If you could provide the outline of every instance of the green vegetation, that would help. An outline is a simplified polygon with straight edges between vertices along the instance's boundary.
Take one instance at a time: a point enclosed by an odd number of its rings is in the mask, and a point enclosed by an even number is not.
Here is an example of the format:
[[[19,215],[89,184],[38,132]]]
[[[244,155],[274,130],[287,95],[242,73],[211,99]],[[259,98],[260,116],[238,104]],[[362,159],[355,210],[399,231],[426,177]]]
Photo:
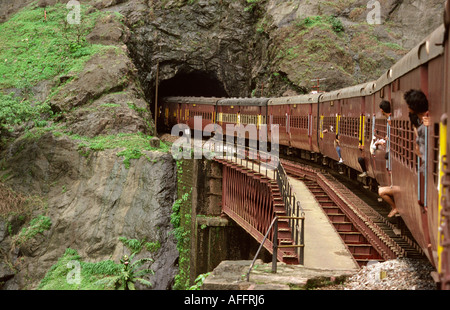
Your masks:
[[[147,286],[151,286],[151,283],[141,277],[148,274],[154,274],[151,269],[139,269],[144,263],[153,261],[148,258],[140,259],[134,262],[130,262],[134,259],[134,254],[129,257],[125,256],[117,263],[111,260],[106,260],[94,263],[82,261],[76,250],[68,248],[56,264],[52,266],[40,283],[38,287],[39,290],[93,290],[134,289],[134,283],[137,281]],[[78,265],[80,274],[79,281],[68,281],[73,280],[72,276],[77,270],[73,267]]]
[[[36,120],[40,117],[41,113],[47,113],[50,111],[48,105],[41,103],[30,103],[29,101],[15,97],[13,93],[5,95],[0,92],[0,129],[5,128],[11,130],[13,125],[18,125],[29,120]]]
[[[253,11],[258,4],[262,1],[260,0],[246,0],[246,1],[248,5],[249,6],[245,7],[244,11]]]
[[[6,22],[0,25],[0,44],[2,48],[0,52],[0,74],[1,78],[0,83],[0,88],[18,88],[22,89],[33,86],[40,81],[51,79],[56,76],[79,70],[90,57],[104,47],[100,45],[91,45],[86,40],[86,36],[91,30],[102,13],[98,11],[87,15],[88,6],[81,5],[83,19],[81,25],[69,25],[66,20],[68,12],[64,3],[46,8],[48,21],[44,22],[44,9],[36,6],[29,6],[19,12]]]
[[[188,289],[190,290],[200,290],[201,286],[202,286],[205,279],[209,276],[211,272],[207,272],[209,273],[201,274],[195,279],[195,284]]]
[[[190,278],[190,243],[191,231],[190,227],[191,223],[191,210],[192,188],[187,188],[183,181],[183,167],[186,163],[183,161],[177,161],[178,196],[180,198],[176,200],[172,208],[171,222],[174,228],[173,233],[177,241],[177,249],[179,253],[179,271],[175,278],[174,290],[184,290],[189,288]]]
[[[110,260],[95,263],[85,262],[82,261],[76,250],[68,248],[66,251],[56,264],[52,266],[40,283],[37,289],[44,290],[73,290],[84,289],[89,290],[102,289],[106,289],[106,285],[100,285],[94,284],[98,280],[108,276],[113,276],[119,273],[121,269],[120,264],[117,264]],[[73,267],[68,263],[73,263],[77,261],[80,265],[80,283],[76,283],[75,281],[68,281],[69,272],[71,272]]]
[[[137,254],[141,252],[143,248],[152,253],[156,252],[160,249],[161,245],[159,241],[157,242],[146,242],[145,240],[129,239],[125,238],[127,237],[119,237],[119,241],[120,241],[133,253]]]
[[[117,153],[117,156],[124,157],[124,163],[126,168],[130,168],[130,159],[138,159],[144,155],[150,162],[151,160],[142,151],[159,151],[168,152],[170,148],[169,145],[163,142],[160,143],[160,148],[151,147],[149,142],[152,137],[141,133],[132,133],[130,134],[120,133],[116,135],[98,136],[92,138],[75,135],[69,135],[72,139],[81,141],[78,147],[79,150],[82,155],[86,156],[90,155],[90,151],[102,151],[108,149],[124,148],[126,149]]]
[[[66,20],[68,12],[64,3],[46,8],[48,20],[44,21],[44,9],[32,4],[19,12],[6,22],[0,25],[0,84],[0,106],[0,129],[12,130],[12,126],[32,120],[37,122],[44,115],[49,116],[53,115],[47,102],[38,101],[34,97],[33,89],[39,82],[54,79],[55,77],[77,72],[82,69],[86,61],[98,52],[108,47],[89,44],[86,40],[86,36],[91,30],[102,13],[98,11],[88,14],[87,10],[91,7],[82,5],[81,9],[83,18],[81,25],[69,25]]]
[[[24,228],[22,228],[21,232],[17,235],[13,237],[13,243],[17,246],[27,242],[29,240],[35,237],[38,233],[42,233],[47,230],[49,230],[52,224],[50,218],[46,216],[42,215],[39,216],[31,220],[28,227]]]
[[[326,28],[331,27],[331,28],[335,33],[339,33],[344,31],[344,28],[342,23],[339,19],[334,16],[311,16],[305,18],[298,22],[297,21],[297,26],[302,28],[305,27],[309,28],[317,26],[320,26]]]
[[[30,130],[26,130],[21,139],[24,139],[24,145],[27,140],[38,140],[44,133],[52,132],[54,136],[58,137],[62,136],[66,136],[75,141],[78,142],[78,152],[83,156],[87,157],[93,152],[108,150],[118,149],[117,156],[125,158],[123,162],[127,170],[131,164],[131,159],[138,159],[143,156],[151,162],[156,162],[143,153],[146,151],[156,151],[168,153],[171,147],[170,143],[160,142],[159,148],[152,147],[149,141],[153,138],[140,132],[138,133],[121,133],[114,135],[101,135],[93,137],[79,136],[81,135],[74,134],[67,130],[65,126],[56,124],[55,123],[49,124],[45,123],[46,127],[36,127]]]
[[[120,261],[121,262],[120,269],[115,275],[98,280],[93,284],[100,285],[106,285],[106,287],[111,288],[118,290],[135,290],[135,281],[139,282],[144,285],[151,287],[151,283],[141,277],[148,274],[154,274],[153,270],[149,269],[144,269],[138,270],[144,263],[149,262],[153,262],[153,260],[149,258],[143,258],[131,263],[136,253],[134,253],[129,257],[125,254]]]

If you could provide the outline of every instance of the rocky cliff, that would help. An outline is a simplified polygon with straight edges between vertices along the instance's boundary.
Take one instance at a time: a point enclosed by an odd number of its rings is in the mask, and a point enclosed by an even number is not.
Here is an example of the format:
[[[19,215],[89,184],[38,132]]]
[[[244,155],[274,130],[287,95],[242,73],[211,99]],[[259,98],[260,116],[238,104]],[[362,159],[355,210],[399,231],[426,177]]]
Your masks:
[[[366,0],[316,1],[244,0],[83,0],[82,24],[71,28],[64,23],[67,1],[50,0],[0,1],[0,42],[5,48],[0,51],[0,104],[8,102],[19,110],[0,115],[1,132],[0,167],[0,195],[4,198],[0,204],[0,285],[7,289],[34,288],[68,248],[75,249],[84,260],[91,262],[112,259],[116,261],[130,250],[118,238],[155,242],[161,245],[157,252],[143,251],[138,257],[151,256],[155,261],[150,267],[157,273],[149,278],[156,289],[169,289],[177,270],[177,252],[171,231],[170,214],[176,194],[176,166],[165,144],[156,149],[149,141],[154,131],[152,117],[157,81],[160,95],[227,96],[279,96],[309,92],[320,77],[322,90],[330,90],[375,79],[442,22],[444,0],[379,0],[380,24],[367,24],[367,16],[371,11]]]
[[[1,203],[0,208],[0,286],[6,289],[36,289],[48,271],[69,248],[75,250],[84,262],[118,261],[124,255],[132,252],[126,240],[156,245],[151,249],[143,249],[135,259],[152,257],[153,263],[145,265],[156,273],[148,277],[154,289],[171,289],[177,269],[178,254],[170,220],[172,205],[176,198],[176,166],[166,144],[154,145],[150,142],[153,129],[151,117],[137,73],[125,44],[129,31],[117,14],[103,13],[92,7],[85,7],[86,17],[97,20],[90,28],[74,28],[77,32],[83,30],[79,42],[58,34],[65,11],[63,6],[46,6],[48,20],[41,29],[40,36],[34,36],[34,30],[42,26],[43,6],[38,4],[27,8],[16,17],[3,24],[2,30],[12,47],[18,49],[22,41],[39,44],[44,53],[34,52],[36,58],[28,56],[28,70],[46,63],[42,74],[43,78],[25,88],[20,86],[24,73],[14,75],[22,56],[28,52],[29,47],[16,51],[3,76],[3,96],[17,100],[26,112],[31,112],[33,106],[42,105],[39,116],[17,124],[10,124],[9,131],[2,129],[2,144],[0,156]],[[48,77],[44,72],[52,52],[59,49],[63,56],[60,74]],[[14,23],[21,23],[28,29],[22,34]],[[64,61],[71,64],[65,71]],[[72,50],[65,50],[66,44],[71,46]]]

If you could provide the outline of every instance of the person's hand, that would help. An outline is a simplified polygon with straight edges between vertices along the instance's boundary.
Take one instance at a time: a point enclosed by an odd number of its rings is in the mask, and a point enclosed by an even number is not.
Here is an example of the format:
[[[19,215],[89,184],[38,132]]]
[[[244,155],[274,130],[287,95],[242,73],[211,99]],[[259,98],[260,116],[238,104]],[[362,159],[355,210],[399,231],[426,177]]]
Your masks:
[[[425,126],[428,127],[430,123],[429,112],[426,112],[425,116],[423,116],[422,121]]]

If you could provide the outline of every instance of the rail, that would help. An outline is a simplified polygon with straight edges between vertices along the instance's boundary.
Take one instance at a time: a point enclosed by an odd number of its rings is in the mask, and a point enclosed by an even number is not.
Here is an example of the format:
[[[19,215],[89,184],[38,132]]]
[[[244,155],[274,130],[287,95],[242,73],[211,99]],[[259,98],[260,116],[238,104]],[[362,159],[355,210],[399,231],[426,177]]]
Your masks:
[[[289,220],[289,226],[291,230],[291,237],[293,241],[293,245],[278,245],[277,234],[279,229],[275,229],[273,238],[274,254],[275,263],[278,248],[296,248],[296,253],[299,260],[299,264],[304,265],[304,227],[305,213],[300,202],[297,198],[289,181],[287,174],[278,157],[273,158],[273,154],[248,147],[239,146],[210,138],[208,149],[212,152],[214,157],[220,156],[228,161],[234,162],[245,168],[250,169],[276,181],[284,204],[286,216],[275,216],[267,231],[260,248],[263,246],[271,230],[273,225],[278,226],[278,219],[285,219]],[[259,249],[256,258],[259,253]]]
[[[272,221],[270,226],[265,235],[263,240],[260,245],[254,257],[247,273],[247,283],[250,279],[250,274],[253,268],[257,258],[269,234],[272,229],[274,230],[274,235],[273,239],[276,241],[277,237],[278,219],[288,219],[297,221],[297,227],[300,220],[301,222],[301,227],[300,232],[301,230],[300,240],[301,240],[300,244],[292,245],[278,245],[278,242],[273,242],[272,263],[272,273],[277,273],[277,262],[278,248],[287,247],[291,248],[294,247],[300,249],[301,256],[299,256],[300,264],[303,265],[304,257],[304,222],[305,218],[304,216],[300,217],[286,216],[276,216]],[[297,205],[300,205],[299,201]]]
[[[276,178],[279,188],[281,192],[284,204],[286,209],[286,213],[289,220],[289,226],[291,229],[292,235],[292,239],[294,242],[294,244],[304,244],[304,227],[303,223],[299,228],[298,224],[297,219],[305,217],[305,213],[300,203],[296,198],[295,194],[292,187],[289,183],[289,180],[286,172],[280,161],[277,169]],[[299,260],[299,264],[304,265],[304,247],[299,247],[297,253]]]

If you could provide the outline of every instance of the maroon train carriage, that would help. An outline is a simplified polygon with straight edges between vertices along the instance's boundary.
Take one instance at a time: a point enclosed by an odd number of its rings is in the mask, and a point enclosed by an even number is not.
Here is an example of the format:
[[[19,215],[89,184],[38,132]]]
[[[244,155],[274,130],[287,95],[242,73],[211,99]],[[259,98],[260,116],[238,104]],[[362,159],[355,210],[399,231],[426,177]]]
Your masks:
[[[162,101],[164,113],[163,118],[164,124],[170,128],[176,124],[187,124],[193,131],[195,124],[195,117],[201,117],[201,130],[203,131],[207,125],[215,123],[216,111],[216,104],[220,98],[208,97],[165,97]],[[210,126],[205,129],[212,128]]]
[[[447,197],[450,197],[450,170],[448,165],[447,154],[450,154],[450,145],[447,141],[447,138],[450,137],[450,126],[447,125],[447,119],[450,112],[450,56],[450,1],[447,1],[445,6],[444,23],[445,27],[444,38],[444,47],[445,47],[443,95],[444,104],[441,118],[440,129],[440,175],[439,173],[440,182],[438,188],[439,193],[438,202],[438,226],[439,230],[438,243],[438,271],[442,280],[441,288],[446,289],[450,289],[450,199]]]
[[[376,81],[374,97],[375,103],[385,99],[391,101],[392,123],[390,134],[390,145],[388,161],[392,163],[387,167],[381,162],[377,161],[377,170],[391,170],[392,185],[396,191],[394,195],[397,207],[404,221],[427,256],[434,266],[438,266],[438,240],[439,236],[438,217],[438,208],[439,162],[440,153],[439,136],[440,119],[445,109],[445,103],[443,97],[445,58],[449,56],[444,54],[444,26],[442,25],[412,50]],[[425,163],[425,173],[418,173],[419,159],[415,151],[415,138],[414,129],[409,119],[409,111],[403,95],[410,89],[420,89],[428,96],[431,123],[427,131],[427,151],[422,159]],[[385,121],[379,120],[378,114],[375,129],[385,133],[384,127]],[[380,184],[386,183],[391,184],[385,180],[378,180]]]
[[[361,154],[359,146],[365,146],[364,131],[365,120],[364,101],[367,83],[323,94],[320,98],[319,103],[320,122],[319,125],[319,147],[322,154],[335,160],[339,159],[334,143],[337,134],[339,134],[339,138],[341,149],[341,154],[345,165],[351,167],[356,170],[361,170],[358,162],[358,158]]]
[[[317,105],[319,94],[306,94],[308,95],[274,98],[270,99],[268,106],[269,110],[269,124],[279,124],[280,145],[313,152],[318,152],[319,150],[317,146],[317,137],[314,133]]]
[[[268,98],[231,98],[227,99],[222,99],[217,102],[217,124],[221,126],[223,131],[223,136],[227,135],[237,137],[237,133],[234,127],[238,124],[244,125],[247,128],[251,128],[247,125],[253,124],[256,129],[256,137],[259,137],[261,126],[266,124],[267,114],[267,108]],[[245,131],[245,139],[250,139],[249,131]],[[232,125],[228,130],[227,129],[227,125]]]
[[[166,131],[170,132],[172,127],[177,124],[181,122],[180,107],[182,103],[185,99],[184,97],[166,97],[161,99],[161,113],[159,113],[158,124],[163,124]]]
[[[272,135],[272,125],[278,125],[279,141],[280,146],[290,146],[289,125],[289,105],[285,104],[284,100],[279,100],[276,98],[271,98],[268,104],[268,127],[269,137],[273,136]]]

